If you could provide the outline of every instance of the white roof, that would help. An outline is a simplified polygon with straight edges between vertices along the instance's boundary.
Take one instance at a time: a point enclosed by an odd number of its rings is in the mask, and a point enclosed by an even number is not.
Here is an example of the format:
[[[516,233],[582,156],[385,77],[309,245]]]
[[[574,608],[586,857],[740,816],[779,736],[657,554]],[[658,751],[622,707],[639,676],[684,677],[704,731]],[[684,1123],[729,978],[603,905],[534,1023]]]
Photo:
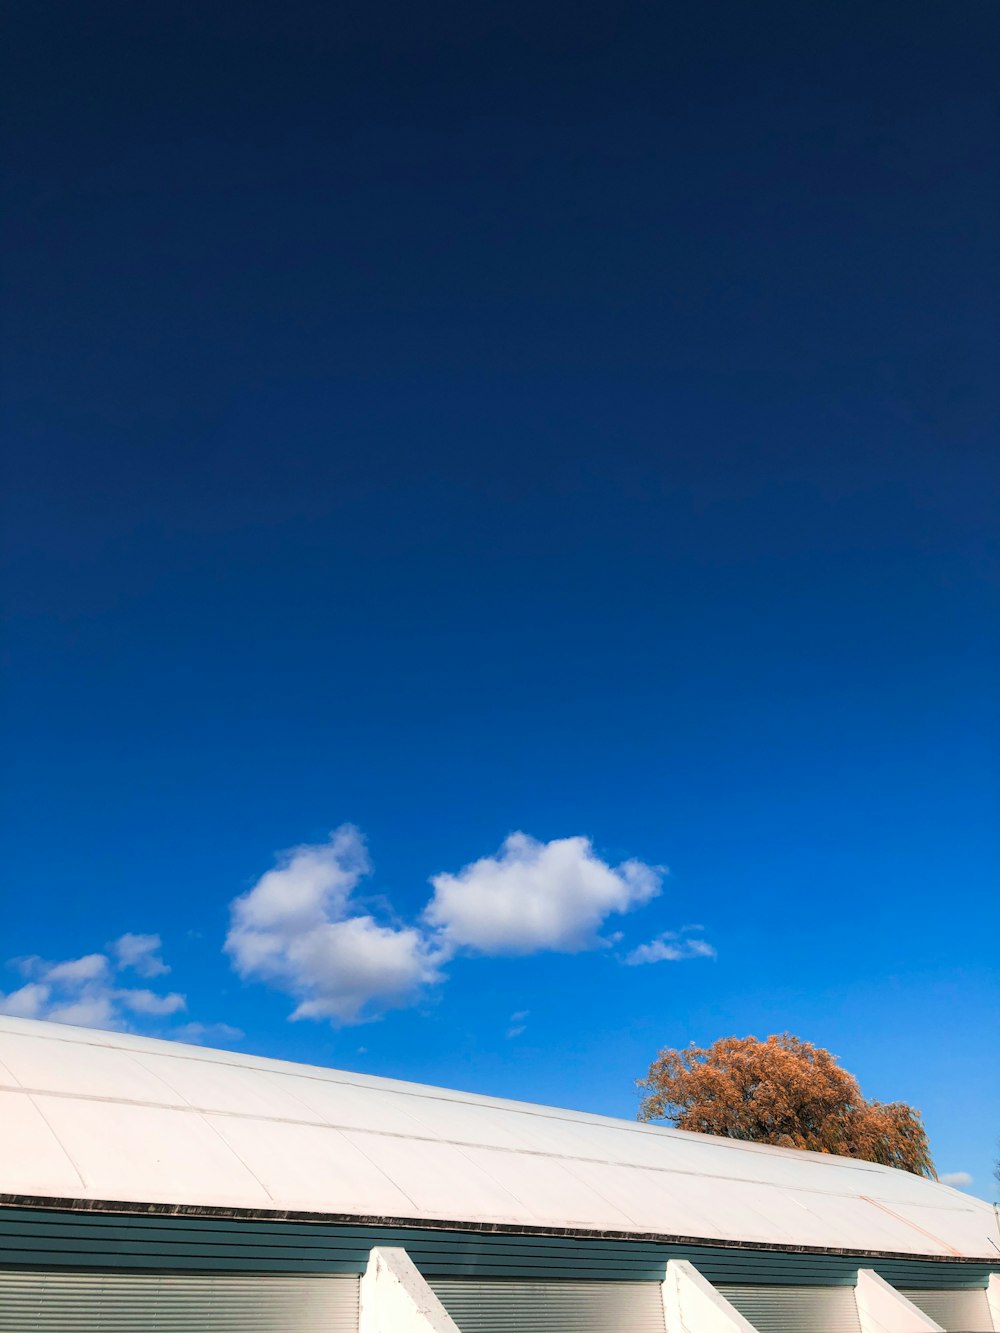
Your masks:
[[[996,1259],[1000,1235],[991,1205],[911,1174],[850,1159],[757,1145],[599,1116],[134,1036],[3,1017],[0,1027],[0,1195],[305,1212],[378,1218],[639,1233],[728,1241]]]

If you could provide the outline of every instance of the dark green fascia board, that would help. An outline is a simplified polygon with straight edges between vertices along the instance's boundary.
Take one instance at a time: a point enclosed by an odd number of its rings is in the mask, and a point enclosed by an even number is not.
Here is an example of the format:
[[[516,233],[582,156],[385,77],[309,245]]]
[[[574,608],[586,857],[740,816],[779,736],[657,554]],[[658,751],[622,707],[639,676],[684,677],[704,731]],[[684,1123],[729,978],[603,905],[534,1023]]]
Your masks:
[[[872,1267],[894,1285],[937,1287],[982,1287],[1000,1266],[1000,1257],[975,1259],[759,1243],[707,1242],[705,1238],[399,1218],[367,1217],[48,1198],[0,1194],[0,1262],[9,1265],[122,1268],[154,1270],[289,1272],[308,1273],[363,1272],[372,1245],[403,1245],[426,1276],[597,1278],[604,1280],[659,1280],[670,1258],[689,1258],[711,1281],[854,1285],[858,1267]]]

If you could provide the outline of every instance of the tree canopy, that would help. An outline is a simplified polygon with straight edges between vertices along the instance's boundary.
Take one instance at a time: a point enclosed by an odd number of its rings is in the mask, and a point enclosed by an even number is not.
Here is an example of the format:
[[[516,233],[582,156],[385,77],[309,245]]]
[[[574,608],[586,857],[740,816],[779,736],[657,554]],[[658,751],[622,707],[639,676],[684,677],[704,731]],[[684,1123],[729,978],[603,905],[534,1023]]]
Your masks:
[[[785,1032],[765,1039],[726,1037],[706,1048],[662,1049],[638,1086],[646,1091],[639,1112],[640,1121],[666,1120],[681,1129],[749,1141],[853,1157],[937,1178],[919,1111],[903,1102],[884,1103],[865,1099],[855,1077],[842,1068],[830,1052]]]

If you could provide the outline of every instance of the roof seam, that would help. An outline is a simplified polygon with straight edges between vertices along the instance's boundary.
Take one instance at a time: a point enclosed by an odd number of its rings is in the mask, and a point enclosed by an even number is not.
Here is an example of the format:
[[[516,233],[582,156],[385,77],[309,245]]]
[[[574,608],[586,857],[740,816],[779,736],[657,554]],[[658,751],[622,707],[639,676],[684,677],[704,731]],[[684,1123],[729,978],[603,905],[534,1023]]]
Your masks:
[[[64,1144],[33,1096],[28,1092],[27,1096],[30,1103],[35,1110],[50,1135],[55,1142],[59,1150],[70,1164],[80,1181],[82,1188],[87,1189],[88,1183],[81,1168],[69,1150]]]
[[[196,1116],[201,1119],[212,1116],[243,1121],[332,1130],[343,1135],[363,1152],[351,1135],[362,1134],[387,1138],[399,1141],[449,1145],[458,1149],[471,1148],[561,1162],[579,1162],[655,1172],[662,1175],[699,1179],[709,1178],[737,1184],[764,1185],[779,1191],[784,1195],[796,1192],[853,1200],[862,1197],[853,1193],[818,1188],[809,1185],[727,1175],[677,1166],[663,1166],[605,1157],[588,1157],[568,1153],[422,1134],[415,1134],[325,1121],[305,1120],[205,1107],[190,1103],[181,1105],[66,1091],[0,1085],[0,1090],[26,1095],[33,1100],[37,1096],[120,1105]],[[942,1212],[964,1213],[971,1210],[960,1208],[940,1208]],[[939,1205],[927,1203],[922,1206],[934,1208]]]
[[[694,1132],[558,1107],[543,1106],[479,1094],[418,1084],[395,1085],[398,1081],[375,1076],[350,1076],[352,1071],[329,1070],[319,1066],[299,1065],[270,1057],[246,1057],[237,1051],[214,1052],[231,1058],[222,1061],[195,1053],[197,1048],[150,1038],[140,1053],[205,1064],[273,1074],[286,1078],[306,1078],[316,1082],[458,1105],[501,1110],[542,1119],[611,1127],[620,1132],[633,1133],[654,1138],[665,1137],[689,1143],[707,1137]],[[893,1169],[857,1158],[752,1143],[711,1135],[714,1145],[727,1150],[761,1156],[806,1158],[822,1167],[850,1165],[855,1169],[879,1174]],[[90,1030],[66,1027],[74,1036],[45,1032],[21,1032],[0,1022],[0,1030],[10,1035],[132,1053],[132,1048],[105,1040],[93,1040]],[[61,1026],[57,1024],[38,1023],[38,1027]]]

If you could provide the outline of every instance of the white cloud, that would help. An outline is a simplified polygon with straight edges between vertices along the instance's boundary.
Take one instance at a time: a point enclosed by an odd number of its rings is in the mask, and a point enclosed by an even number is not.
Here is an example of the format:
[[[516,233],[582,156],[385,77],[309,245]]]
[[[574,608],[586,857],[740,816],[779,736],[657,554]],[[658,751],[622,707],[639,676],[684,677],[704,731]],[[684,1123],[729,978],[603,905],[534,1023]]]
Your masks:
[[[107,1029],[117,1029],[124,1026],[121,1015],[116,1007],[114,998],[108,993],[95,992],[64,1004],[57,1004],[50,1008],[47,1013],[38,1015],[50,1021],[69,1025]]]
[[[155,935],[126,934],[108,946],[108,953],[95,953],[53,963],[36,956],[12,960],[12,964],[29,980],[18,989],[0,997],[0,1013],[81,1026],[118,1030],[132,1030],[134,1020],[165,1018],[186,1010],[186,998],[178,992],[160,994],[153,990],[118,985],[119,975],[124,969],[133,969],[148,977],[164,974],[170,970],[158,955],[161,940]],[[160,1036],[175,1034],[161,1031]]]
[[[497,854],[431,878],[432,895],[416,925],[381,919],[392,910],[385,900],[361,893],[371,867],[364,839],[356,827],[343,824],[322,844],[300,846],[278,856],[277,864],[230,904],[231,920],[225,947],[236,972],[247,981],[260,981],[296,1000],[291,1019],[324,1019],[339,1025],[360,1023],[415,1002],[429,987],[444,982],[442,967],[460,952],[475,955],[524,955],[547,951],[570,953],[613,946],[622,936],[604,929],[609,917],[641,907],[660,894],[665,868],[630,859],[614,867],[600,858],[587,837],[571,837],[542,843],[520,832],[509,835]],[[714,955],[710,945],[685,936],[677,956]],[[527,1010],[512,1013],[506,1035],[512,1039],[524,1032]],[[666,948],[667,935],[645,949]]]
[[[126,1028],[128,1012],[149,1015],[166,1015],[184,1007],[184,997],[177,994],[160,996],[149,990],[134,990],[116,986],[111,959],[107,955],[95,953],[55,963],[48,962],[36,956],[16,961],[15,965],[32,980],[20,989],[0,998],[0,1012],[75,1025],[111,1029]]]
[[[109,969],[109,960],[104,954],[92,954],[46,967],[44,974],[46,980],[52,983],[73,985],[97,980],[107,976]]]
[[[955,1187],[964,1187],[970,1185],[973,1180],[972,1175],[964,1171],[956,1171],[958,1172],[942,1173],[938,1178],[940,1183]]]
[[[633,966],[666,961],[680,961],[693,958],[716,958],[716,949],[704,939],[692,937],[684,931],[678,933],[665,931],[648,943],[640,945],[633,949],[625,956],[624,961],[627,965]]]
[[[118,968],[133,969],[141,976],[148,978],[167,974],[170,970],[159,956],[161,945],[160,935],[154,934],[140,934],[128,932],[113,942],[109,947],[116,960]]]
[[[609,944],[598,933],[608,915],[627,912],[646,903],[660,893],[664,868],[629,859],[614,869],[595,854],[589,838],[573,837],[541,843],[519,831],[507,837],[497,856],[482,858],[454,874],[444,873],[431,877],[434,894],[423,915],[430,925],[440,931],[447,946],[490,955],[522,955],[540,951],[577,952]]]
[[[41,983],[29,983],[19,989],[4,996],[0,994],[0,1013],[11,1016],[27,1018],[38,1018],[43,1016],[51,993],[51,988]]]
[[[234,911],[243,929],[265,933],[272,931],[302,933],[326,920],[342,918],[352,893],[371,868],[364,839],[354,826],[346,824],[335,830],[325,844],[300,846],[280,856],[278,867],[264,874],[249,893],[236,901]]]
[[[168,1015],[186,1009],[186,1001],[183,995],[176,993],[159,995],[147,989],[126,989],[112,992],[113,998],[126,1008],[135,1013],[156,1016]]]
[[[306,981],[306,991],[291,1018],[329,1018],[346,1024],[360,1021],[366,1012],[401,1006],[414,998],[420,987],[444,980],[437,966],[440,956],[417,929],[383,926],[367,915],[327,924],[293,945],[289,957],[300,981]]]
[[[444,955],[420,929],[383,924],[359,908],[352,895],[371,869],[364,841],[358,829],[346,824],[335,830],[326,844],[299,847],[280,857],[278,866],[265,874],[248,893],[231,903],[231,926],[225,946],[238,973],[246,979],[263,980],[299,1001],[291,1018],[325,1018],[342,1025],[365,1021],[387,1009],[410,1003],[424,986],[444,980],[438,966]]]

